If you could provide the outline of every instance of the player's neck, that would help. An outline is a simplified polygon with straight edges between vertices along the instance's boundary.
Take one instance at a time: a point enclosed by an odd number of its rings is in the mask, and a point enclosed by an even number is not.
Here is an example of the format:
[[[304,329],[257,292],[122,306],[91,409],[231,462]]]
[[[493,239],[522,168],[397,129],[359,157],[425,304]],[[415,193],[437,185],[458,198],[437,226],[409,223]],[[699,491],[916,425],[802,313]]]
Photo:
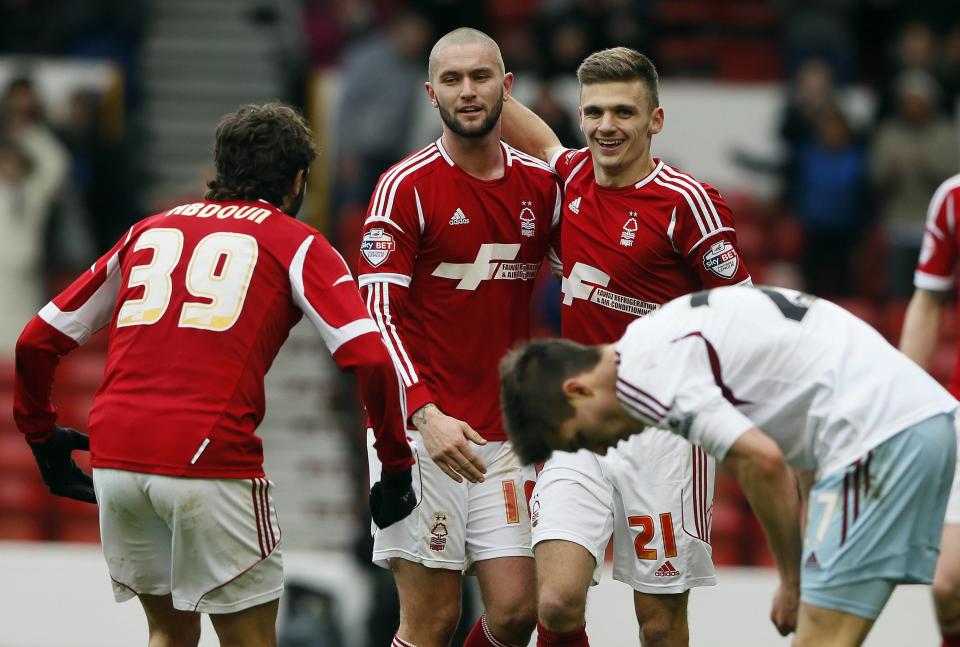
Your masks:
[[[607,188],[620,188],[638,183],[650,174],[656,166],[652,157],[649,153],[631,164],[621,167],[605,168],[594,162],[594,175],[598,185]]]
[[[444,149],[457,166],[467,174],[480,180],[494,180],[502,178],[506,169],[500,139],[500,128],[496,127],[484,137],[478,138],[471,138],[463,137],[452,132],[445,127],[442,137],[442,141]]]

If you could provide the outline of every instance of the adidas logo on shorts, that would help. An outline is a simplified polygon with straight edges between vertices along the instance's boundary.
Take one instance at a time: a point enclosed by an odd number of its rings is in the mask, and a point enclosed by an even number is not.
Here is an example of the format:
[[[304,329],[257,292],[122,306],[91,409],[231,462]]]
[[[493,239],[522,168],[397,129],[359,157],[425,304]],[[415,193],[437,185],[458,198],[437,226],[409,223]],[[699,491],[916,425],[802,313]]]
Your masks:
[[[821,568],[820,567],[818,560],[815,553],[811,552],[810,556],[809,556],[804,565],[805,568],[817,569]]]
[[[461,209],[457,208],[453,216],[448,223],[451,225],[458,225],[467,224],[470,222]]]
[[[671,577],[678,576],[682,573],[675,569],[671,562],[667,560],[659,567],[655,573],[655,577]]]

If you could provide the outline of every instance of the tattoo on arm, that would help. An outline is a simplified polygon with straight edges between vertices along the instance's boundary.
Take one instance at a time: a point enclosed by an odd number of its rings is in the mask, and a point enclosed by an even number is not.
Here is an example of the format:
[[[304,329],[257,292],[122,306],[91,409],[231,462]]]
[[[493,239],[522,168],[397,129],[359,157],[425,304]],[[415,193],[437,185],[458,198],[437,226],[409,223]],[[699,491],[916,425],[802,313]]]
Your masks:
[[[435,404],[431,403],[427,403],[416,411],[411,417],[411,419],[418,428],[426,422],[426,414],[428,410],[433,409],[439,411]]]

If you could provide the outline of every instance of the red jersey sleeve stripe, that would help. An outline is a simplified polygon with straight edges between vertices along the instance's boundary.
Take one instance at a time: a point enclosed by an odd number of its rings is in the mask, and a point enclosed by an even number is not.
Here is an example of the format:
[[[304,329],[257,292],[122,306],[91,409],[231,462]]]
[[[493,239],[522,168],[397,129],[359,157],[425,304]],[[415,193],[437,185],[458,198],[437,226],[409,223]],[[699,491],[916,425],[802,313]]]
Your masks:
[[[663,403],[646,391],[633,385],[621,377],[618,377],[617,382],[618,387],[622,388],[636,397],[648,400],[654,407],[662,410],[664,414],[668,411],[670,407]]]
[[[40,318],[58,331],[72,339],[80,345],[84,344],[90,336],[108,324],[114,310],[120,286],[119,253],[115,253],[108,261],[105,268],[97,269],[95,265],[91,270],[91,275],[87,285],[69,298],[62,305],[64,310],[52,301],[42,308],[39,313]]]
[[[960,189],[960,173],[948,179],[938,188],[930,202],[927,214],[927,229],[937,228],[938,217],[945,206],[946,208],[946,223],[948,230],[948,235],[952,236],[956,233],[955,211],[955,201],[956,197],[955,190]]]
[[[382,202],[384,192],[388,191],[391,184],[397,175],[433,152],[436,145],[432,144],[403,160],[387,171],[380,179],[375,190],[372,202],[371,215],[380,215],[380,209]]]
[[[704,207],[705,216],[708,222],[714,228],[721,228],[723,224],[712,200],[707,191],[700,182],[690,176],[680,172],[673,168],[665,164],[663,168],[664,175],[689,188],[697,198],[698,202]]]
[[[336,328],[326,322],[306,296],[303,277],[303,265],[308,250],[314,239],[312,235],[303,241],[290,264],[289,273],[293,299],[296,304],[318,330],[331,354],[335,353],[342,345],[363,334],[379,332],[375,323],[369,318],[357,319],[340,327]]]
[[[622,404],[626,407],[631,410],[639,417],[644,420],[649,420],[651,424],[655,424],[663,418],[658,416],[643,403],[631,398],[630,396],[617,388],[617,394]]]

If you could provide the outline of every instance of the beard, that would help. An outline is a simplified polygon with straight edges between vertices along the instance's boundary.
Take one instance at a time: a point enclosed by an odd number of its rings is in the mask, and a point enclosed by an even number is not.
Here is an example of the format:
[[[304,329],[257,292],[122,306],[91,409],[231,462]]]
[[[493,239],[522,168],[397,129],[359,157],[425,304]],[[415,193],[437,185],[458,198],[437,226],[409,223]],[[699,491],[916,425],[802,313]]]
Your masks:
[[[283,212],[291,216],[296,217],[302,205],[304,199],[307,182],[307,176],[305,172],[304,175],[299,192],[288,200],[284,207],[282,209]]]
[[[500,118],[503,106],[503,95],[502,93],[490,111],[488,116],[477,126],[470,128],[466,127],[458,121],[455,114],[445,109],[442,105],[438,103],[438,107],[442,121],[451,131],[460,136],[467,138],[481,138],[490,133]]]

